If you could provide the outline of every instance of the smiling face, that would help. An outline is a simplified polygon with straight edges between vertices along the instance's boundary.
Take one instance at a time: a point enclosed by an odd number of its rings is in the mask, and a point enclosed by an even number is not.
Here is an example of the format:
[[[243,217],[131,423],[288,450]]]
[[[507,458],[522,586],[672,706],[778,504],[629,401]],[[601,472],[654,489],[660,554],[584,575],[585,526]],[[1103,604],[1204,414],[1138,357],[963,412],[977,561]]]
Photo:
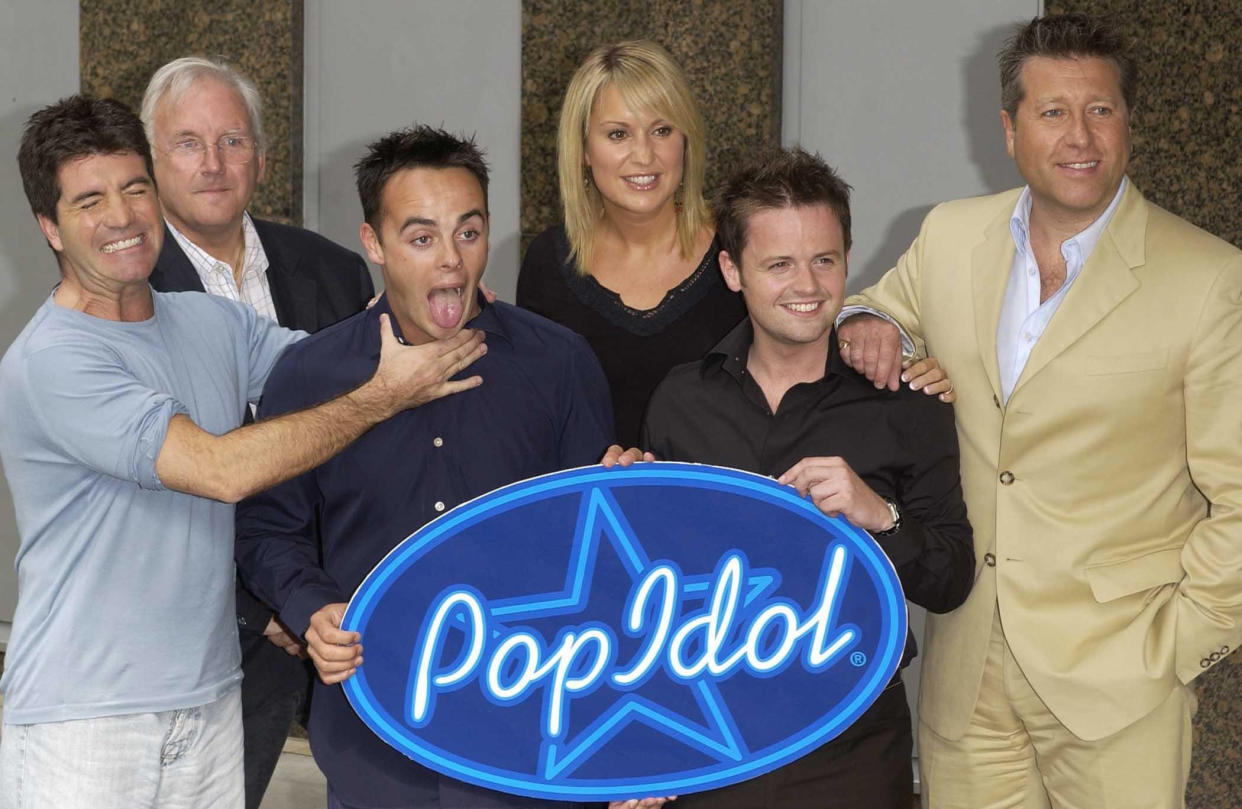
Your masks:
[[[847,257],[842,226],[836,214],[824,203],[806,206],[761,209],[746,218],[745,240],[740,261],[722,251],[721,264],[725,281],[731,290],[742,292],[754,329],[754,346],[759,349],[775,345],[790,347],[810,345],[825,341],[844,300]]]
[[[37,219],[45,236],[58,255],[63,273],[68,281],[93,294],[114,298],[127,287],[145,286],[159,253],[163,232],[158,199],[142,158],[134,153],[94,154],[62,164],[57,172],[61,193],[57,205],[57,223],[41,215]]]
[[[243,214],[264,172],[265,158],[261,150],[253,147],[246,162],[227,162],[217,146],[221,139],[231,135],[253,140],[253,131],[246,108],[238,92],[231,86],[215,78],[203,77],[196,80],[174,104],[165,98],[158,104],[154,118],[153,152],[155,177],[160,190],[164,212],[170,222],[193,242],[210,244],[239,231]],[[205,146],[198,154],[183,147],[189,141]]]
[[[461,168],[415,168],[398,171],[387,180],[382,189],[378,233],[368,224],[361,225],[360,235],[370,259],[382,268],[388,302],[408,344],[419,344],[454,336],[478,310],[474,294],[486,266],[488,249],[488,224],[485,195],[479,182],[469,170]]]
[[[671,122],[650,112],[637,113],[628,107],[615,85],[608,83],[601,88],[592,107],[585,145],[585,160],[608,213],[650,214],[664,211],[670,206],[682,178],[685,137]]]
[[[1112,60],[1097,58],[1066,58],[1032,57],[1023,64],[1020,75],[1024,94],[1014,118],[1001,111],[1008,152],[1032,190],[1032,216],[1046,216],[1075,230],[1083,230],[1107,208],[1125,176],[1131,149],[1129,114],[1121,91],[1119,69]]]

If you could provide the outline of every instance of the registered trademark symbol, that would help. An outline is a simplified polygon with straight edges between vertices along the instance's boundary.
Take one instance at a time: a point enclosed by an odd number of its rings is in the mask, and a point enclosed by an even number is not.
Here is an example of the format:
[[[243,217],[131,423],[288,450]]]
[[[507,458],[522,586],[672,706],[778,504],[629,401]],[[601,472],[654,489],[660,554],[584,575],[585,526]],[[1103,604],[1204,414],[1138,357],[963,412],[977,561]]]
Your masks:
[[[861,667],[866,664],[867,658],[864,652],[855,652],[850,655],[850,663],[856,667]]]

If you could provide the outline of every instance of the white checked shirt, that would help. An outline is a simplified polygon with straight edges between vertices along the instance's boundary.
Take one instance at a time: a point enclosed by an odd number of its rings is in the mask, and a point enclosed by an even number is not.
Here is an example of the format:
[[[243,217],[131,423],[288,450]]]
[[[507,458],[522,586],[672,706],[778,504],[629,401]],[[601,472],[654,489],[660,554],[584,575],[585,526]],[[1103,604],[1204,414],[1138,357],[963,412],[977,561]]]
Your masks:
[[[269,262],[249,214],[244,212],[242,225],[244,241],[243,262],[240,289],[234,278],[233,268],[210,255],[193,243],[166,220],[166,224],[198,275],[207,293],[249,305],[261,316],[277,322],[277,317],[266,273],[269,266]]]

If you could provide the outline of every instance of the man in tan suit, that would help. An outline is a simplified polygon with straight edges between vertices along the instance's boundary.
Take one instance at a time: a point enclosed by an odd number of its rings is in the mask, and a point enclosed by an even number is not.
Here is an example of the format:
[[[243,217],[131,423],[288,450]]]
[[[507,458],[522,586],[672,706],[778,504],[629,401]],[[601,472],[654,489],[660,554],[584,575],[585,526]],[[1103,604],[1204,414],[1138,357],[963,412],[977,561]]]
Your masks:
[[[956,386],[963,483],[975,539],[978,578],[968,601],[952,614],[928,616],[918,732],[925,807],[1170,807],[1183,805],[1195,700],[1188,683],[1242,641],[1242,252],[1146,201],[1126,176],[1136,72],[1117,33],[1094,19],[1067,15],[1036,19],[1016,32],[1000,55],[1006,145],[1028,186],[995,196],[949,202],[932,210],[911,248],[879,283],[851,301],[892,317],[918,345],[939,357]],[[871,314],[846,319],[839,332],[846,359],[879,384],[895,383],[896,328]]]

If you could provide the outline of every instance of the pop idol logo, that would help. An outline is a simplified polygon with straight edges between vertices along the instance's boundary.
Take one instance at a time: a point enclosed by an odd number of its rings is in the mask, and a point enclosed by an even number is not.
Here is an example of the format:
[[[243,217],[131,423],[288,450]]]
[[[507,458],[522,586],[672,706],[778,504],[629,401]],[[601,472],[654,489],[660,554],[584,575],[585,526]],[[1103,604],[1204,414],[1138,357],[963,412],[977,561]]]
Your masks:
[[[424,527],[391,551],[356,592],[342,626],[361,633],[367,661],[343,688],[362,720],[384,740],[420,764],[481,786],[540,798],[586,800],[689,793],[734,783],[781,766],[831,740],[862,714],[886,686],[899,664],[906,636],[905,604],[891,563],[870,537],[842,520],[829,519],[792,490],[760,476],[711,466],[651,462],[624,469],[582,468],[513,484],[465,504]]]

